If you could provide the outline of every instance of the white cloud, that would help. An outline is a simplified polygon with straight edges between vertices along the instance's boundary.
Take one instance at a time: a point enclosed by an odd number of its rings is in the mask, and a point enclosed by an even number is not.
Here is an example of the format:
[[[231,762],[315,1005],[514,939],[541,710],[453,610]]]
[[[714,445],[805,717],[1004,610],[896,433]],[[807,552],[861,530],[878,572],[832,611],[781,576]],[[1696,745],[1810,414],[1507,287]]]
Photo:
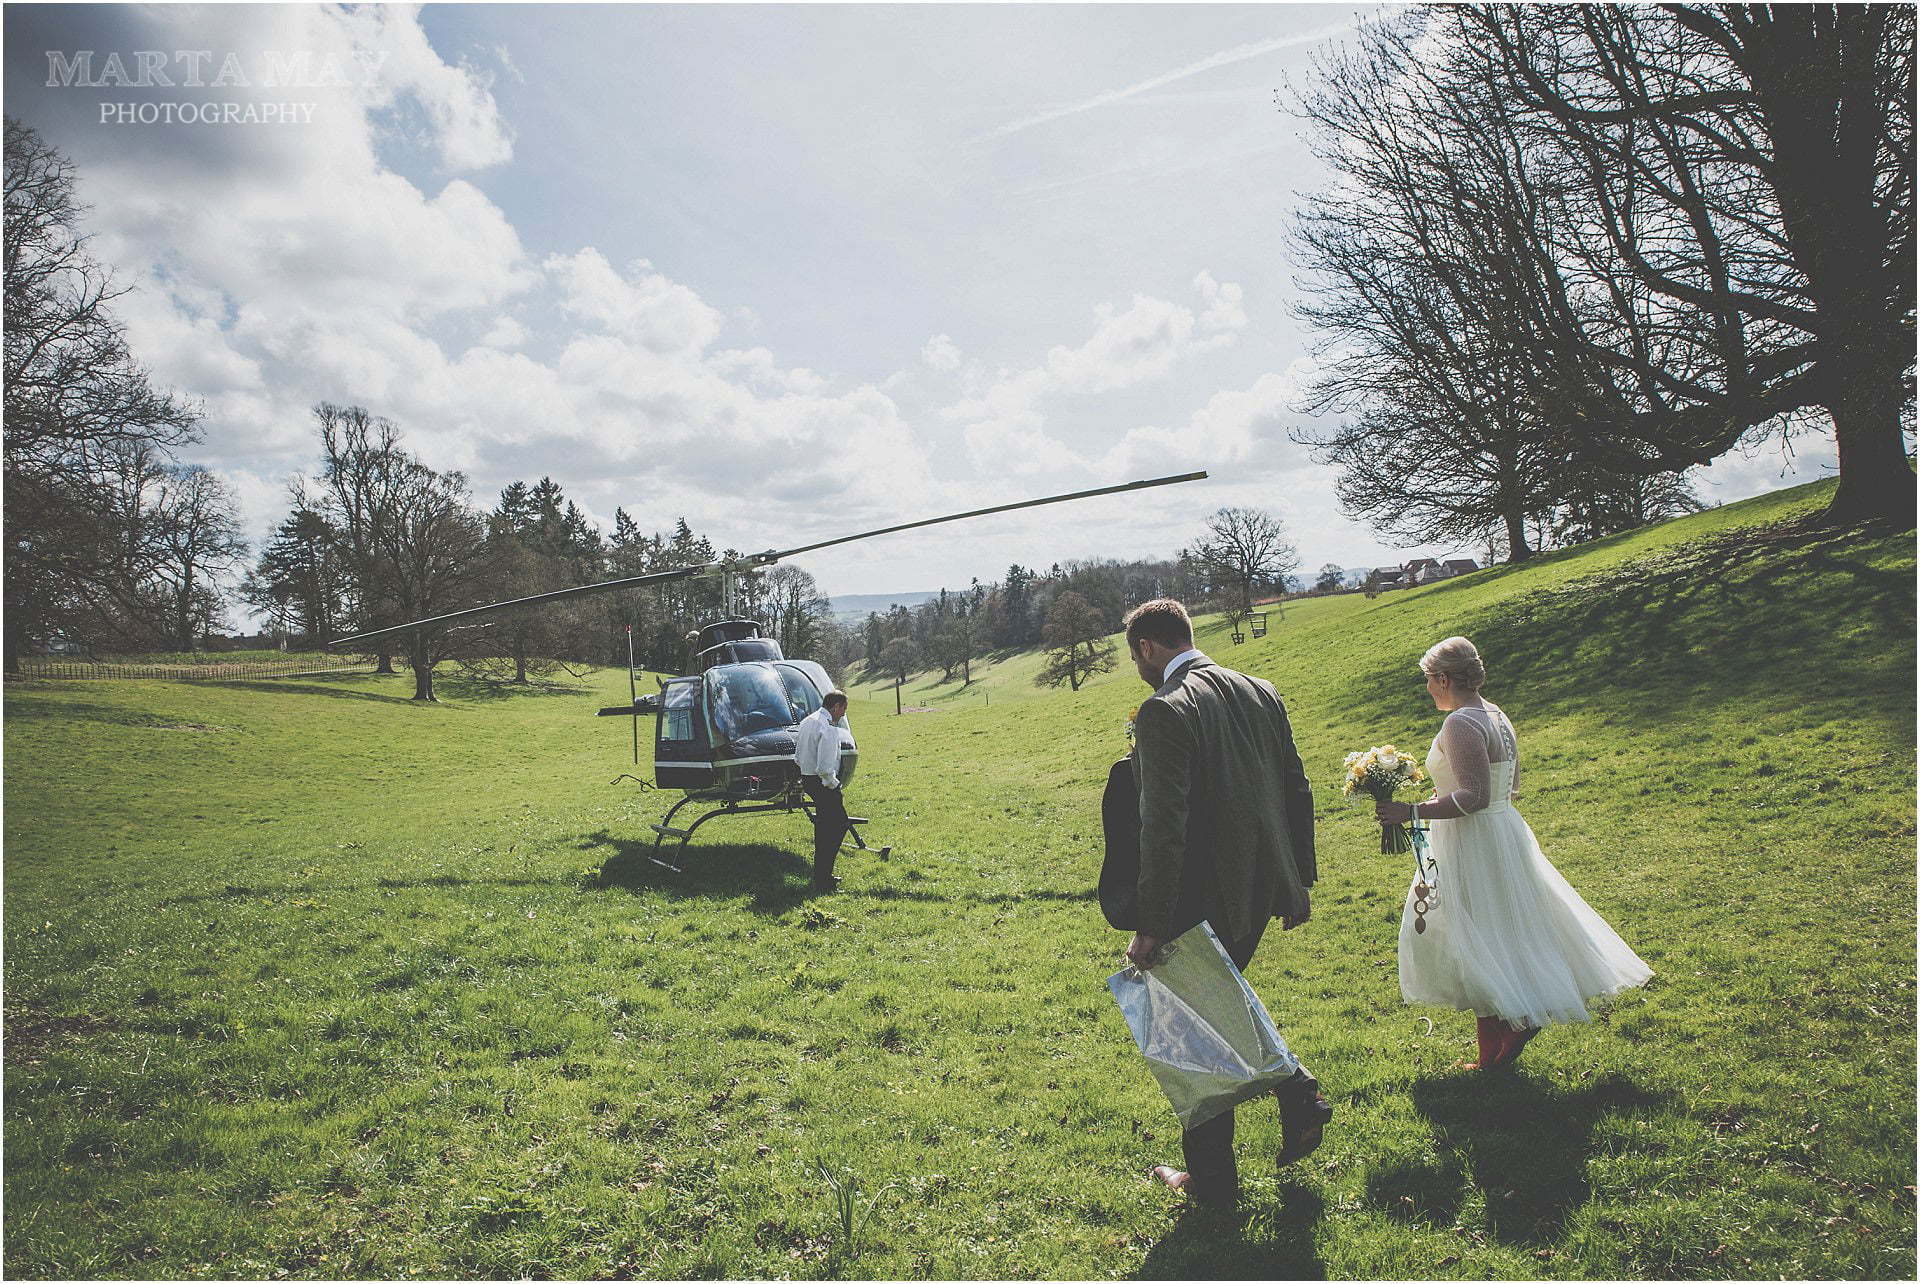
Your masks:
[[[1287,439],[1287,427],[1297,418],[1302,376],[1310,361],[1295,362],[1286,373],[1264,373],[1247,388],[1216,392],[1179,430],[1145,426],[1133,429],[1101,459],[1098,472],[1117,481],[1154,472],[1233,466],[1237,472],[1305,463],[1304,453]]]
[[[598,250],[588,247],[572,255],[550,255],[543,266],[563,289],[563,306],[571,314],[598,322],[610,332],[635,341],[654,353],[696,355],[704,351],[719,333],[723,321],[720,312],[703,302],[695,292],[654,271],[650,262],[643,259],[630,263],[627,276],[617,272]]]
[[[1193,279],[1201,310],[1139,294],[1123,312],[1103,304],[1095,309],[1094,333],[1079,346],[1054,346],[1039,366],[1017,372],[1005,372],[982,392],[942,410],[942,418],[965,425],[964,438],[976,464],[1033,472],[1069,466],[1078,458],[1071,447],[1048,433],[1043,402],[1120,390],[1168,374],[1178,363],[1234,341],[1247,324],[1238,284],[1218,282],[1204,270]]]
[[[962,361],[961,351],[948,335],[942,333],[931,337],[922,348],[921,355],[922,361],[930,368],[941,371],[952,371],[958,369]]]
[[[378,70],[370,79],[366,106],[380,110],[409,99],[429,119],[432,137],[445,164],[455,170],[481,169],[502,163],[512,156],[511,136],[490,94],[490,77],[473,67],[449,65],[433,50],[418,20],[419,5],[369,5],[323,11],[321,21],[337,22],[358,50],[379,59]]]
[[[522,346],[530,336],[526,327],[513,317],[501,314],[479,340],[481,346],[498,349],[512,349]]]

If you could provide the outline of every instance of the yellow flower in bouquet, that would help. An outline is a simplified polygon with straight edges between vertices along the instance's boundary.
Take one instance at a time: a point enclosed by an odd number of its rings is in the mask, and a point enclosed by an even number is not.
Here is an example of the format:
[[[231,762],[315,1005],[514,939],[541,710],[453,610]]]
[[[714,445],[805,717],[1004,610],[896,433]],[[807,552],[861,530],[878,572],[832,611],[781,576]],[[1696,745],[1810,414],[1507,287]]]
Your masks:
[[[1413,757],[1388,744],[1350,753],[1344,759],[1346,774],[1342,788],[1343,796],[1351,797],[1358,790],[1378,801],[1388,801],[1401,788],[1422,783],[1428,778]],[[1382,853],[1399,853],[1408,850],[1408,837],[1400,825],[1382,825]]]

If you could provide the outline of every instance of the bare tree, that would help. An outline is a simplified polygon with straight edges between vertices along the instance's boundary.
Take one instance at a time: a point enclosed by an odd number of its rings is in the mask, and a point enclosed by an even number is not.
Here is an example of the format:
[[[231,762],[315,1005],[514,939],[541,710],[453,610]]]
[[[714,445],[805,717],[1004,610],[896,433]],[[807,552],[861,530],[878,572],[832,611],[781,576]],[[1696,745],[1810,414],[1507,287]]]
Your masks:
[[[20,650],[62,631],[79,631],[108,616],[97,608],[102,601],[124,602],[138,593],[138,582],[124,577],[144,557],[127,558],[128,532],[117,524],[116,486],[131,458],[143,468],[169,463],[164,451],[197,440],[198,408],[172,394],[157,391],[131,353],[109,305],[126,292],[87,251],[73,165],[30,128],[7,116],[4,143],[4,500],[6,515],[4,647],[7,670],[16,672]]]
[[[166,470],[155,504],[157,520],[153,573],[162,587],[169,610],[172,637],[182,650],[192,650],[197,637],[203,637],[219,624],[224,584],[241,571],[248,548],[241,535],[236,502],[230,489],[207,469],[195,465]]]
[[[380,525],[376,549],[393,603],[401,620],[418,620],[485,602],[487,585],[498,579],[483,517],[471,507],[465,475],[457,471],[439,473],[403,455],[392,473],[392,515]],[[403,635],[415,681],[415,701],[434,701],[433,670],[439,661],[473,648],[459,627],[416,628]]]
[[[791,657],[816,658],[815,653],[826,649],[830,619],[829,601],[821,595],[814,577],[798,566],[778,565],[764,573],[762,591],[769,627],[785,654]]]
[[[1511,86],[1524,130],[1580,173],[1591,232],[1562,247],[1607,318],[1572,336],[1572,355],[1628,376],[1640,397],[1634,414],[1618,418],[1608,406],[1601,439],[1616,469],[1664,473],[1716,458],[1756,427],[1816,407],[1832,418],[1841,477],[1830,511],[1835,520],[1886,519],[1912,526],[1916,499],[1905,445],[1913,394],[1915,9],[1907,4],[1670,5],[1651,6],[1452,6],[1446,13],[1463,74]],[[1631,317],[1609,302],[1606,291],[1624,281],[1646,292],[1652,304]],[[1577,396],[1581,384],[1569,380],[1556,393]]]
[[[390,553],[414,463],[399,445],[399,430],[392,422],[357,406],[342,406],[323,402],[312,407],[323,451],[319,495],[310,498],[296,482],[296,505],[321,512],[338,541],[337,553],[346,568],[351,591],[347,606],[354,627],[361,632],[419,617],[406,614],[390,581],[395,573]],[[375,642],[379,673],[392,673],[390,640]]]
[[[1279,518],[1262,510],[1239,507],[1224,507],[1208,518],[1206,534],[1194,550],[1211,574],[1229,586],[1232,604],[1242,616],[1251,612],[1258,589],[1276,583],[1299,566],[1298,552],[1285,537],[1284,527]]]
[[[1075,692],[1091,675],[1112,670],[1117,663],[1117,649],[1107,636],[1107,623],[1101,613],[1078,592],[1069,590],[1056,596],[1048,612],[1042,639],[1047,649],[1047,662],[1036,678],[1036,685],[1056,686],[1066,683]]]
[[[1302,211],[1294,235],[1304,261],[1313,271],[1300,312],[1320,331],[1321,370],[1307,408],[1339,417],[1331,427],[1300,430],[1294,436],[1341,470],[1338,492],[1344,507],[1409,542],[1458,541],[1496,522],[1504,526],[1512,561],[1532,555],[1528,530],[1551,510],[1580,445],[1570,441],[1566,399],[1533,395],[1537,388],[1580,383],[1583,405],[1609,404],[1620,418],[1630,412],[1605,367],[1582,366],[1577,377],[1564,371],[1567,332],[1579,332],[1585,318],[1552,247],[1573,238],[1584,217],[1571,193],[1579,177],[1515,132],[1508,92],[1496,81],[1469,76],[1422,43],[1431,21],[1424,12],[1399,16],[1365,29],[1356,48],[1323,64],[1315,89],[1300,98],[1299,112],[1318,127],[1316,150],[1340,178]],[[1633,316],[1639,296],[1616,285],[1616,300]]]

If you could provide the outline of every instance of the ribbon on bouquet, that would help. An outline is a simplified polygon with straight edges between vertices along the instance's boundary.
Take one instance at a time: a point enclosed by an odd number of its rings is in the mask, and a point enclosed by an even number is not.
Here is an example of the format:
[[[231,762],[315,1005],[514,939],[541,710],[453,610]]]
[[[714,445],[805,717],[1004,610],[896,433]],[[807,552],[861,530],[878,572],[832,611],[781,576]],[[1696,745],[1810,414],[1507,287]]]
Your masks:
[[[1414,926],[1416,933],[1423,933],[1426,929],[1425,915],[1438,907],[1440,896],[1440,873],[1437,860],[1432,856],[1427,836],[1427,827],[1421,825],[1417,819],[1409,822],[1411,850],[1413,854],[1415,877],[1412,906],[1415,917]]]

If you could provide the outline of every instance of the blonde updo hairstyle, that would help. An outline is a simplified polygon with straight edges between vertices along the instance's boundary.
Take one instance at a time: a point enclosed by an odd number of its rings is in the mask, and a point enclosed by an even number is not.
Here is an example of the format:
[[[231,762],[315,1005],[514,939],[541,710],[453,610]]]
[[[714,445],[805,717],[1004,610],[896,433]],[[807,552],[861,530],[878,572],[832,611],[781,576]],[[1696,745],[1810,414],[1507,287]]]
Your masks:
[[[1429,676],[1448,678],[1455,688],[1478,691],[1485,682],[1486,670],[1479,654],[1473,643],[1463,636],[1454,636],[1437,643],[1426,652],[1420,662],[1421,671]]]

